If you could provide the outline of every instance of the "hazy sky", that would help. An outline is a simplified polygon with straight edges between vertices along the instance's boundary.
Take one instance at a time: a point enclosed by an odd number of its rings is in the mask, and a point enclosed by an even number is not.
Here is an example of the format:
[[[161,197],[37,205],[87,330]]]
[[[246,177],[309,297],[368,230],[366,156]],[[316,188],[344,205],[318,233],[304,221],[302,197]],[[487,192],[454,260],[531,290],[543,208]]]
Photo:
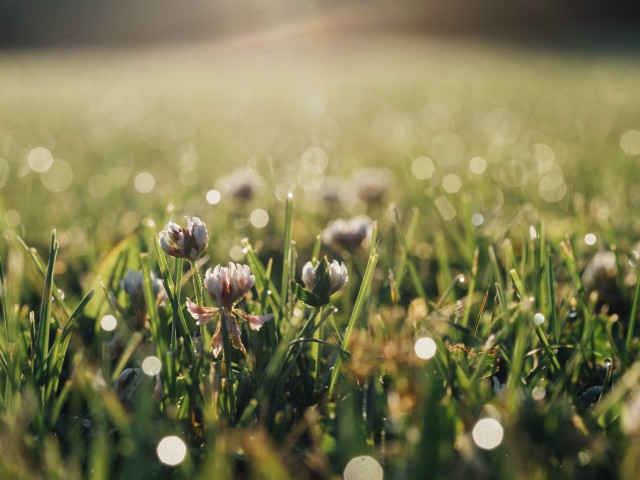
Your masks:
[[[360,0],[309,0],[303,1],[265,0],[0,0],[0,47],[82,46],[100,44],[121,45],[223,38],[278,28],[288,23],[328,34],[335,31],[388,30],[418,31],[428,34],[469,35],[540,38],[573,35],[638,35],[635,27],[640,16],[640,2],[628,0]]]

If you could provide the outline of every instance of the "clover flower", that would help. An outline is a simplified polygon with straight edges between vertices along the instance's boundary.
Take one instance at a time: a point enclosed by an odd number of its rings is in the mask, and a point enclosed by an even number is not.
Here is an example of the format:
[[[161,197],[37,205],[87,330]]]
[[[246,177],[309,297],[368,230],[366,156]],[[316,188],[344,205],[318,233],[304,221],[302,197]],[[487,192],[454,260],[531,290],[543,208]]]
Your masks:
[[[154,401],[160,400],[162,396],[162,387],[160,375],[156,375],[153,381],[142,372],[141,368],[128,368],[124,369],[113,384],[115,392],[122,403],[129,410],[133,409],[138,401],[142,401],[150,399]]]
[[[143,279],[143,275],[141,271],[129,270],[124,278],[120,280],[119,284],[120,290],[124,291],[129,301],[124,306],[119,304],[115,293],[111,292],[109,296],[111,305],[115,308],[126,321],[128,328],[117,330],[108,344],[109,351],[114,358],[121,355],[128,341],[132,330],[141,331],[148,327],[148,314],[147,307],[144,296]],[[166,298],[166,293],[160,279],[151,271],[151,283],[157,306],[162,305]]]
[[[209,240],[206,225],[197,217],[185,217],[187,223],[187,227],[182,227],[173,222],[169,222],[165,230],[159,233],[159,239],[160,245],[164,252],[171,256],[178,258],[183,258],[191,261],[195,260],[204,252],[208,245]]]
[[[345,187],[342,180],[338,178],[333,178],[325,178],[322,184],[321,188],[319,192],[319,197],[325,204],[332,205],[337,205],[343,200]]]
[[[329,303],[331,295],[343,289],[348,281],[348,273],[345,264],[335,260],[329,264],[327,257],[324,258],[314,264],[310,261],[303,266],[302,273],[302,281],[304,288],[294,282],[291,282],[292,291],[296,297],[308,305],[314,307],[320,307]]]
[[[344,262],[340,263],[336,260],[333,260],[329,265],[327,270],[330,288],[330,295],[342,290],[348,281],[348,273]],[[302,280],[305,286],[309,291],[313,291],[314,287],[316,284],[316,273],[319,265],[314,266],[310,260],[303,266],[302,275]]]
[[[247,201],[253,198],[261,183],[258,175],[251,168],[241,168],[235,170],[228,175],[220,179],[217,183],[222,191],[227,195],[228,195],[239,201]]]
[[[608,251],[598,251],[595,255],[588,263],[583,273],[582,280],[585,287],[588,291],[594,290],[601,286],[607,286],[611,283],[615,282],[617,275],[617,261],[615,253]]]
[[[215,299],[219,307],[209,307],[199,306],[187,298],[186,303],[188,311],[200,326],[212,318],[220,317],[212,339],[213,355],[218,358],[223,349],[222,326],[221,321],[224,321],[232,344],[235,348],[246,354],[246,350],[240,338],[240,332],[237,322],[237,318],[247,321],[251,329],[258,331],[264,323],[272,319],[274,314],[259,315],[261,316],[251,315],[235,306],[243,298],[255,283],[255,277],[251,274],[249,266],[230,263],[228,267],[217,266],[213,269],[208,269],[205,274],[204,285],[209,294]]]
[[[620,287],[617,282],[618,268],[616,254],[610,251],[598,251],[586,266],[582,276],[582,282],[586,292],[589,295],[597,293],[598,297],[596,308],[599,309],[607,304],[611,313],[626,313],[626,308]]]
[[[124,290],[127,295],[134,310],[146,310],[146,306],[144,297],[143,276],[142,271],[129,270],[124,279],[120,280],[119,285],[122,290]],[[151,283],[153,291],[156,298],[156,304],[161,305],[166,298],[166,293],[161,280],[151,271]]]
[[[322,233],[322,238],[323,242],[329,245],[338,245],[350,251],[362,245],[371,238],[373,223],[371,219],[365,215],[360,215],[347,220],[341,218],[331,221]]]
[[[368,167],[359,169],[353,173],[353,177],[355,184],[355,192],[360,199],[366,202],[373,202],[380,201],[392,183],[393,177],[392,173],[386,169]]]

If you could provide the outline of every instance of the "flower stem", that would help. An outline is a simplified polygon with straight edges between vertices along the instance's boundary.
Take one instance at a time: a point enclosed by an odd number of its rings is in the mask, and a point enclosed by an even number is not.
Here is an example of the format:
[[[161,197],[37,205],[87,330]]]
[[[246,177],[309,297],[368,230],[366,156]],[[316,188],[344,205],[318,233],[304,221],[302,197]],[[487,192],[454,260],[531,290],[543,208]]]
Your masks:
[[[190,267],[192,271],[192,277],[196,299],[196,303],[200,306],[203,306],[202,282],[195,260],[189,260],[190,264]]]
[[[198,270],[197,265],[195,260],[189,260],[190,266],[192,272],[192,276],[193,284],[196,300],[197,306],[204,306],[203,300],[202,287],[202,283],[200,275]],[[205,333],[205,326],[203,323],[200,327],[200,338],[204,341]],[[201,355],[203,352],[199,351],[197,355]],[[202,347],[198,347],[200,351]]]
[[[233,380],[231,354],[232,348],[229,336],[229,330],[227,326],[227,316],[231,314],[221,307],[221,316],[220,320],[221,324],[221,331],[223,339],[223,358],[226,374],[222,376],[226,378],[226,389],[224,402],[227,412],[227,418],[232,421],[235,421],[235,403],[233,395]]]

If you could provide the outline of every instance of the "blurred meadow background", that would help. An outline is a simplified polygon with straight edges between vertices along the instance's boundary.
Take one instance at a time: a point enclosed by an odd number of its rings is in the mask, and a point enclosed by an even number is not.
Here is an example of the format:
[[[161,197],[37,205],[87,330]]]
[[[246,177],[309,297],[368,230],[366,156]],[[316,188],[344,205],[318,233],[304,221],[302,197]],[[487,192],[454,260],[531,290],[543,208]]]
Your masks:
[[[640,369],[637,331],[639,239],[640,67],[637,9],[629,2],[453,2],[256,2],[38,2],[6,1],[0,8],[0,258],[2,262],[0,348],[0,470],[4,478],[194,478],[432,478],[634,478],[640,450]],[[275,314],[260,332],[241,328],[248,354],[197,355],[197,329],[183,302],[195,296],[193,265],[163,255],[155,238],[170,220],[182,225],[184,216],[198,216],[208,227],[209,244],[196,269],[232,262],[250,265],[256,286],[240,304],[251,314]],[[328,304],[316,305],[300,289],[303,264],[325,256],[345,263],[350,281]],[[332,220],[368,217],[367,237],[341,243]],[[139,300],[129,293],[125,280],[128,270],[142,271]],[[162,278],[167,300],[155,302],[155,277]],[[161,363],[161,373],[142,365],[150,357]]]

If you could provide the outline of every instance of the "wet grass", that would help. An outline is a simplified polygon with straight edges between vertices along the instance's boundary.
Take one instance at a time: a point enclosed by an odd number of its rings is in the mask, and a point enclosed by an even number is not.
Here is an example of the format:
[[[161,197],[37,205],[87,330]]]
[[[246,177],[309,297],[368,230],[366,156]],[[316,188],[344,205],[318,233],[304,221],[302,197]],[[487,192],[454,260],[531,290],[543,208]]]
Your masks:
[[[341,478],[350,459],[363,455],[375,458],[389,478],[632,478],[637,470],[639,444],[638,281],[637,163],[640,153],[637,92],[640,68],[635,58],[539,53],[410,39],[350,39],[336,55],[338,40],[305,42],[294,48],[278,44],[177,48],[173,51],[24,53],[0,56],[1,325],[0,330],[0,471],[6,478],[147,478]],[[199,329],[185,306],[186,296],[206,306],[219,305],[201,284],[206,269],[231,261],[249,265],[256,284],[236,306],[251,315],[274,314],[259,332],[239,322],[244,354],[227,341],[217,358],[209,350],[216,322]],[[195,263],[165,255],[156,240],[168,219],[181,223],[184,216],[199,216],[209,228],[209,247]],[[344,262],[350,281],[326,303],[328,284],[304,285],[301,268],[309,260],[323,260]],[[330,220],[366,215],[373,220],[364,239],[349,231],[340,238]],[[132,295],[123,281],[129,270],[142,271],[141,294]],[[161,282],[167,298],[156,296]]]

